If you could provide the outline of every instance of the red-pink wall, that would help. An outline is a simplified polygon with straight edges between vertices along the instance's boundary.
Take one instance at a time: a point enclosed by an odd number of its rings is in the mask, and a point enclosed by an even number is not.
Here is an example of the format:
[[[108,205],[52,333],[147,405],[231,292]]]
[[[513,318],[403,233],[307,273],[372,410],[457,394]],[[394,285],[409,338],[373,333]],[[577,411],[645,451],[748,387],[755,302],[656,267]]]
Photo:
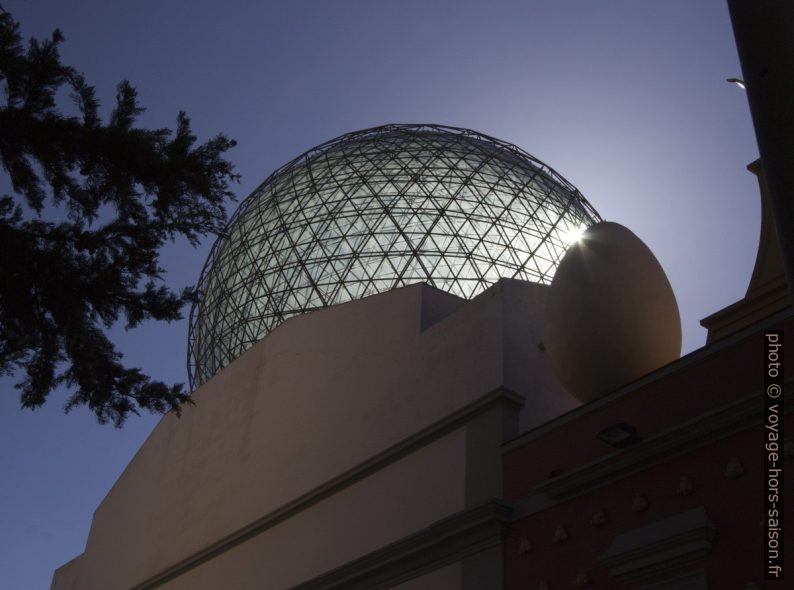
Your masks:
[[[511,590],[534,590],[543,579],[553,588],[570,588],[578,572],[586,569],[592,582],[587,588],[623,588],[609,579],[607,570],[597,561],[617,535],[702,505],[718,531],[713,550],[705,561],[711,588],[744,590],[750,581],[762,588],[786,586],[764,584],[762,554],[764,480],[762,428],[758,425],[623,479],[519,520],[510,528],[506,545],[506,587]],[[613,404],[568,421],[521,446],[504,452],[505,496],[509,501],[525,497],[553,471],[571,470],[615,450],[595,437],[600,430],[619,421],[633,424],[644,438],[756,391],[760,391],[763,383],[762,334],[758,334],[649,384]],[[786,460],[785,502],[792,507],[786,513],[786,528],[794,531],[794,461]],[[738,457],[744,466],[744,475],[732,480],[724,474],[730,458]],[[687,496],[678,495],[678,481],[684,475],[694,480],[694,492]],[[786,347],[786,376],[794,375],[794,341]],[[632,499],[641,492],[650,504],[643,512],[631,511]],[[594,511],[605,510],[609,521],[598,528],[589,524]],[[565,526],[570,538],[565,543],[554,543],[554,532],[558,525]],[[788,414],[784,423],[788,438],[794,438],[794,415]],[[788,548],[787,572],[794,580],[794,551]],[[518,549],[523,536],[534,548],[520,556]],[[790,323],[786,331],[794,334]]]

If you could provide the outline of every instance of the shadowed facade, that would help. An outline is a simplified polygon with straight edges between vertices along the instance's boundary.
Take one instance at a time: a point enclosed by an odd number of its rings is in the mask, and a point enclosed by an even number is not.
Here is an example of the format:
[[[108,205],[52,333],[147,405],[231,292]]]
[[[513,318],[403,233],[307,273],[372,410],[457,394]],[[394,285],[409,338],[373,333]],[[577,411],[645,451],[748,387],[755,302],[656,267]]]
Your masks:
[[[504,280],[469,302],[420,284],[290,319],[195,392],[196,405],[177,419],[169,414],[161,421],[96,512],[84,555],[57,571],[52,588],[370,588],[495,587],[503,580],[502,540],[511,510],[502,501],[501,443],[573,407],[578,403],[559,386],[544,365],[540,342],[545,286]]]

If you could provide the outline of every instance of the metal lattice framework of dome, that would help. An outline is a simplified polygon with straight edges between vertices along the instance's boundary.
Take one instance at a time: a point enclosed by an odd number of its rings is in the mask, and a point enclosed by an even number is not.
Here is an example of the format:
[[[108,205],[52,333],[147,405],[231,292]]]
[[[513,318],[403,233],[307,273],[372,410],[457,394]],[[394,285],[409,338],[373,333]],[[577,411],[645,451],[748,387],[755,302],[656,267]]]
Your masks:
[[[275,171],[239,207],[212,248],[198,281],[198,300],[190,312],[188,367],[191,388],[197,388],[289,317],[421,281],[469,300],[504,276],[548,284],[568,244],[570,233],[601,220],[578,190],[548,166],[513,145],[470,130],[436,125],[388,125],[350,133],[311,149]]]

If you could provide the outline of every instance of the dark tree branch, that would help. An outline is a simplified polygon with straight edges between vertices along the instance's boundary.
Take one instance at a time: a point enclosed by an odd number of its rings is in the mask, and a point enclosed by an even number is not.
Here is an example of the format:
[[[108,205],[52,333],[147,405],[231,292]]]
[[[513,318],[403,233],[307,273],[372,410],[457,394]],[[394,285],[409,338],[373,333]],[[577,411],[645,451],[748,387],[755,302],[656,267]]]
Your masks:
[[[137,128],[134,121],[145,110],[138,104],[136,90],[125,80],[118,85],[115,105],[106,124],[101,120],[94,90],[75,69],[61,64],[58,48],[64,37],[57,30],[45,41],[32,40],[24,48],[17,23],[0,7],[0,81],[5,91],[5,104],[0,107],[0,161],[15,194],[0,198],[0,359],[0,374],[25,373],[18,385],[23,408],[41,406],[55,387],[64,385],[74,390],[65,409],[86,404],[100,420],[120,426],[128,414],[143,409],[155,412],[176,411],[190,399],[181,384],[168,386],[143,374],[140,369],[124,367],[120,354],[102,331],[123,317],[129,329],[148,319],[171,321],[181,318],[181,308],[195,297],[192,289],[173,291],[162,285],[158,251],[165,242],[183,236],[195,245],[202,236],[221,231],[226,221],[224,205],[233,195],[229,185],[239,179],[223,154],[236,144],[222,134],[198,146],[187,115],[178,113],[175,130]],[[65,87],[79,112],[79,117],[66,117],[57,109],[56,94]],[[40,214],[53,205],[64,208],[69,220],[56,223],[43,220]]]

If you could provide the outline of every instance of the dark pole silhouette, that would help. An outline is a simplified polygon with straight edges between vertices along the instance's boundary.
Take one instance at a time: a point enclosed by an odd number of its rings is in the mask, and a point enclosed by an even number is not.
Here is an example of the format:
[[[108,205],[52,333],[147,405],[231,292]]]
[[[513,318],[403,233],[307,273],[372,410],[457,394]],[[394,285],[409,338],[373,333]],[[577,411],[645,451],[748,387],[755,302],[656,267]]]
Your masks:
[[[789,292],[794,294],[794,164],[794,112],[791,107],[794,102],[794,5],[789,2],[738,0],[728,0],[732,23],[766,182],[768,186],[770,203],[782,252]]]

